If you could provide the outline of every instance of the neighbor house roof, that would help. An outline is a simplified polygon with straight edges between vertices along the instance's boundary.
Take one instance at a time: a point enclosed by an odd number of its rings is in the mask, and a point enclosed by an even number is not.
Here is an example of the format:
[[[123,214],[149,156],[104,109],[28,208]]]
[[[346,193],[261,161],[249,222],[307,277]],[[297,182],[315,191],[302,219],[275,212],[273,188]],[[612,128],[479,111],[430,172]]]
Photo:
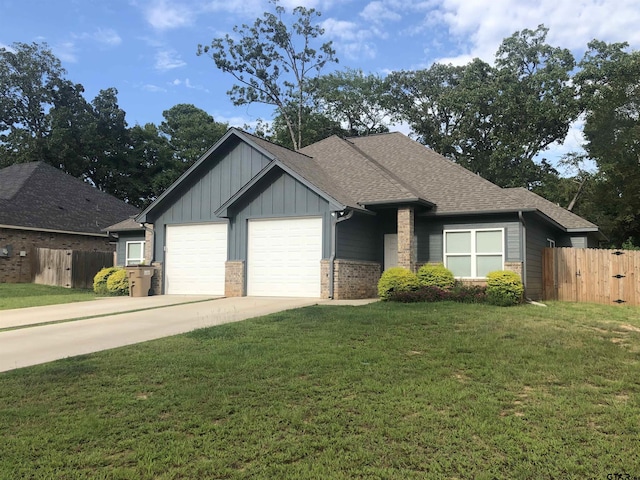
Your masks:
[[[103,229],[103,231],[108,232],[114,232],[112,233],[131,231],[143,231],[144,227],[139,223],[135,221],[135,215],[115,224],[109,226]]]
[[[103,192],[83,181],[66,174],[60,170],[42,162],[15,164],[0,170],[0,225],[38,230],[45,230],[104,235],[103,228],[139,212],[136,208],[110,195]]]

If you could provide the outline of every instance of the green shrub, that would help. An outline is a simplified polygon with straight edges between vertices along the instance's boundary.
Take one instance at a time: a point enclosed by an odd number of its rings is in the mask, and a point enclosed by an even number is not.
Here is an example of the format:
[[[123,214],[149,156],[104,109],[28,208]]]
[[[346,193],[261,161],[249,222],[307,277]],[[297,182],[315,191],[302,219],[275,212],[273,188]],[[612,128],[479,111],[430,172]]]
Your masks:
[[[519,304],[523,302],[524,287],[519,275],[512,271],[503,270],[491,272],[487,275],[487,286],[486,290],[487,298],[487,302],[493,305],[502,306],[510,306]]]
[[[98,272],[94,277],[93,284],[93,289],[95,293],[105,295],[109,293],[107,289],[107,281],[110,276],[115,272],[119,270],[117,267],[105,267]]]
[[[454,287],[455,283],[455,279],[453,273],[442,264],[425,264],[419,269],[417,274],[419,281],[422,286],[432,286],[444,289],[450,289]]]
[[[126,270],[122,269],[118,269],[117,271],[111,274],[107,280],[107,289],[110,295],[129,295],[129,284]]]
[[[383,272],[383,273],[378,283],[378,291],[379,297],[383,300],[387,300],[389,296],[392,292],[411,291],[416,290],[419,286],[418,278],[414,273],[407,269],[400,267],[393,267]]]

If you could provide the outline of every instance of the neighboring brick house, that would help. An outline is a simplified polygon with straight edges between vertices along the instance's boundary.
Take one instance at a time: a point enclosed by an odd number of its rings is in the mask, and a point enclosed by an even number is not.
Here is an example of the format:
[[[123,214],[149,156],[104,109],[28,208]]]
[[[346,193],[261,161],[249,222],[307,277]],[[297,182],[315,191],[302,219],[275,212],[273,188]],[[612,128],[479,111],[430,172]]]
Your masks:
[[[0,170],[0,283],[32,282],[31,259],[32,249],[36,247],[88,251],[114,251],[114,243],[103,229],[119,220],[140,213],[138,209],[86,183],[42,162],[34,162],[13,165]]]
[[[376,284],[383,270],[397,264],[414,270],[424,263],[443,262],[459,278],[469,282],[482,281],[490,270],[510,269],[521,273],[529,298],[540,298],[542,291],[541,257],[544,246],[594,246],[603,238],[596,225],[523,189],[502,189],[398,132],[346,139],[333,136],[295,152],[233,128],[134,220],[144,225],[146,261],[156,266],[157,292],[173,294],[198,293],[233,296],[293,296],[355,298],[376,296]]]

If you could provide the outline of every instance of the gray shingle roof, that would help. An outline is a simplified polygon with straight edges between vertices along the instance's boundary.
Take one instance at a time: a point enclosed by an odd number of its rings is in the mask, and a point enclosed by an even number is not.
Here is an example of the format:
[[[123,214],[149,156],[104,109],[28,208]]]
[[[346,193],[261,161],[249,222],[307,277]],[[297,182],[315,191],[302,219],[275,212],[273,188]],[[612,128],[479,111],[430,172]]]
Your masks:
[[[57,230],[82,233],[91,233],[104,234],[104,228],[138,213],[138,209],[116,198],[97,189],[86,183],[42,162],[22,163],[0,169],[0,224],[38,229]]]
[[[357,202],[362,205],[384,202],[396,202],[417,197],[435,205],[430,213],[441,215],[511,212],[522,210],[537,210],[566,229],[586,230],[597,229],[597,226],[525,189],[504,189],[475,174],[399,132],[343,139],[334,136],[303,148],[301,152],[313,158],[318,168],[323,169],[342,190],[350,192]]]
[[[247,135],[251,140],[279,160],[285,165],[309,182],[330,196],[344,205],[354,208],[359,208],[356,196],[350,190],[343,188],[339,181],[337,182],[335,176],[330,174],[322,167],[322,163],[311,157],[301,150],[297,152],[288,149],[274,144],[258,137]]]
[[[512,200],[501,188],[404,135],[398,132],[348,139],[355,147],[395,174],[422,197],[436,205],[434,212],[438,214],[448,214],[465,212],[469,213],[505,210],[512,211],[514,207]]]
[[[332,177],[335,184],[344,191],[350,192],[359,204],[363,205],[385,201],[415,200],[420,195],[408,185],[400,179],[354,147],[353,143],[342,139],[336,136],[332,136],[326,139],[303,148],[301,152],[313,157],[319,168]]]
[[[596,225],[577,215],[567,210],[524,188],[510,188],[505,190],[512,196],[518,199],[521,204],[525,206],[535,208],[564,227],[569,230],[598,229]]]
[[[127,219],[117,223],[109,226],[103,229],[103,231],[108,232],[112,232],[117,233],[115,232],[138,231],[144,231],[144,227],[140,223],[136,222],[134,218],[127,218]]]

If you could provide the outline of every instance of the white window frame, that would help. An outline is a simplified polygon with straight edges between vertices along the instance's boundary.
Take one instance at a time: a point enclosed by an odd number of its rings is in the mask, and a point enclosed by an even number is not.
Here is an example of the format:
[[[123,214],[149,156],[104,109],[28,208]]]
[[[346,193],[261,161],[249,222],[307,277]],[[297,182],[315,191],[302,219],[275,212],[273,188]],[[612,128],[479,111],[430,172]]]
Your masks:
[[[482,279],[487,277],[479,277],[477,274],[477,257],[482,256],[492,256],[501,255],[501,269],[504,269],[506,244],[504,228],[478,228],[474,229],[452,229],[443,231],[443,255],[444,265],[448,267],[448,257],[471,257],[471,276],[467,277],[455,277],[462,279]],[[489,231],[501,232],[502,244],[502,251],[476,253],[476,232],[487,232]],[[471,236],[471,252],[467,253],[456,253],[448,254],[446,250],[447,248],[447,233],[464,233],[469,232]]]
[[[125,266],[130,266],[139,265],[145,262],[145,241],[127,241],[125,245]],[[141,248],[141,257],[134,258],[129,256],[129,244],[140,244]],[[130,263],[132,262],[138,262],[136,263]]]
[[[554,239],[547,238],[546,241],[547,242],[546,247],[549,248],[554,248],[556,247],[556,243]]]

